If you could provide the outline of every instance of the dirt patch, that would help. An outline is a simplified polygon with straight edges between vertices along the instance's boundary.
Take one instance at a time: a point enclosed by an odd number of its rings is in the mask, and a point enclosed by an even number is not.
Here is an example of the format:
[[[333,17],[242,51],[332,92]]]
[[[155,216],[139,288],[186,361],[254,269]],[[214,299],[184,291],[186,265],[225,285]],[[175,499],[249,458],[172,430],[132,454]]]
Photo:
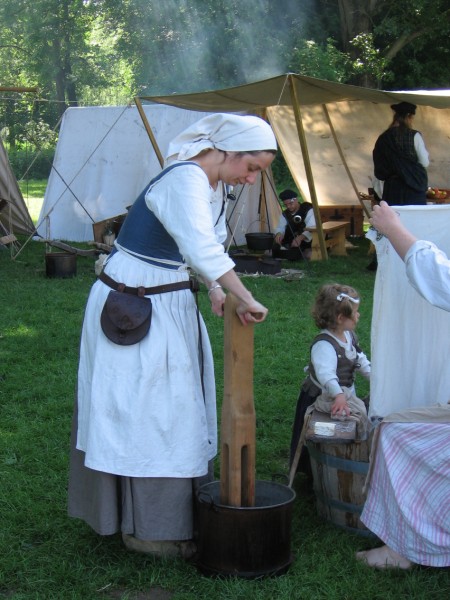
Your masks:
[[[171,600],[173,593],[164,589],[159,587],[151,588],[147,591],[134,592],[126,589],[117,589],[109,591],[104,597],[110,600]]]

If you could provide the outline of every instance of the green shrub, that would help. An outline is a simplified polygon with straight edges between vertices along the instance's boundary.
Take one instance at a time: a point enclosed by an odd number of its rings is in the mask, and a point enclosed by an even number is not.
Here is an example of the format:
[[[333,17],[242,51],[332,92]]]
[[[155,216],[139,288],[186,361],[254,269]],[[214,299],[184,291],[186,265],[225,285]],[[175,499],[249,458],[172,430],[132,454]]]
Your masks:
[[[278,151],[276,156],[272,164],[272,171],[276,188],[278,193],[284,189],[289,188],[297,189],[294,181],[287,165],[281,152],[282,151]]]
[[[54,156],[54,149],[51,148],[39,151],[31,151],[27,149],[19,149],[9,150],[8,155],[12,169],[17,179],[40,179],[38,180],[48,179],[50,172]]]

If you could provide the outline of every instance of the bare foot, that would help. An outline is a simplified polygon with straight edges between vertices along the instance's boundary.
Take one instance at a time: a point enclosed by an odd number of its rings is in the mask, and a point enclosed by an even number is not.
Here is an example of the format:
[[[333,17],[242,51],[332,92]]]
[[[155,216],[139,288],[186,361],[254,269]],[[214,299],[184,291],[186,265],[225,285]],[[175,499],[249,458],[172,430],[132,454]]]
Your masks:
[[[413,565],[413,563],[396,552],[391,548],[386,545],[366,551],[357,552],[356,555],[357,560],[364,562],[370,567],[378,569],[384,569],[397,568],[405,570],[410,569]]]

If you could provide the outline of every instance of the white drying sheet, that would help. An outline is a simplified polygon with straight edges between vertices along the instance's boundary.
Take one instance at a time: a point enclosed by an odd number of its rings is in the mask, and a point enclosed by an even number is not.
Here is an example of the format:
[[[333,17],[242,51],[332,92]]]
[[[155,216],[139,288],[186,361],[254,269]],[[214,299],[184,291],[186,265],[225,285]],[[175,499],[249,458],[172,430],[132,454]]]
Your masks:
[[[374,241],[372,237],[373,231],[366,234],[375,244],[377,250],[378,266],[375,284],[371,336],[371,359],[372,363],[370,415],[385,416],[393,411],[448,402],[450,398],[450,365],[449,361],[450,313],[431,305],[418,294],[407,280],[404,264],[385,237]],[[450,205],[435,205],[431,206],[416,206],[395,207],[406,227],[420,239],[432,241],[450,257]]]

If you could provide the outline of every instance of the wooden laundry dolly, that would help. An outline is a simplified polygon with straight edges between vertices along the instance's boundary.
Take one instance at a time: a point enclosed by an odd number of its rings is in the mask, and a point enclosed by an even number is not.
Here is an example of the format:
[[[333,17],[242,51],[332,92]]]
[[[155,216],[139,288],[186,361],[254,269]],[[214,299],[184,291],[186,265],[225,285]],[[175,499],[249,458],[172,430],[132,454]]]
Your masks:
[[[277,482],[255,481],[255,453],[256,421],[253,394],[253,324],[243,326],[236,313],[238,301],[232,294],[228,294],[225,304],[224,327],[224,395],[221,425],[221,480],[202,485],[196,495],[197,547],[197,567],[206,575],[229,575],[247,578],[257,578],[285,573],[292,561],[290,549],[290,535],[293,503],[296,496],[292,489]]]
[[[224,326],[224,392],[221,423],[221,482],[220,493],[221,503],[230,506],[255,506],[255,467],[256,421],[253,392],[253,367],[254,327],[252,323],[244,327],[236,313],[238,302],[235,296],[228,294],[225,303]]]

